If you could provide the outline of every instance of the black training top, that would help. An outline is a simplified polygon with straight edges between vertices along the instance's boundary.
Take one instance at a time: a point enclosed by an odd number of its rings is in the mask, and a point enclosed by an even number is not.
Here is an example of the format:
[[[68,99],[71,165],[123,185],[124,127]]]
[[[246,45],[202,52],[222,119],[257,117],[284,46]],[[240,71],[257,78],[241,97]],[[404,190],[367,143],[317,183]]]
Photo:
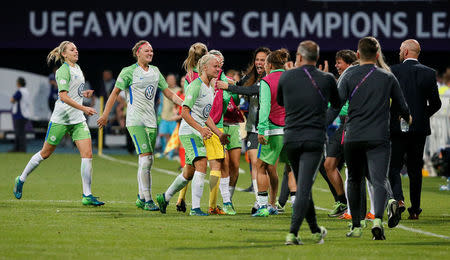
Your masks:
[[[312,141],[325,142],[326,126],[326,122],[325,118],[328,104],[329,101],[334,108],[340,107],[340,103],[337,89],[336,80],[332,74],[323,72],[310,65],[305,65],[298,68],[286,71],[282,75],[279,81],[277,100],[278,104],[285,107],[286,113],[284,133],[284,143],[306,141]],[[308,72],[311,77],[314,80],[309,79]]]
[[[392,109],[399,111],[399,114],[407,121],[409,121],[409,110],[402,93],[398,82],[394,75],[391,73],[379,68],[374,68],[375,64],[367,64],[348,68],[338,83],[339,93],[342,105],[347,100],[349,100],[348,117],[345,127],[346,132],[345,137],[345,142],[364,141],[389,141],[389,135],[390,105],[392,105]],[[358,89],[354,91],[357,85],[359,85]],[[366,76],[366,81],[362,81]],[[392,98],[392,104],[389,103]]]

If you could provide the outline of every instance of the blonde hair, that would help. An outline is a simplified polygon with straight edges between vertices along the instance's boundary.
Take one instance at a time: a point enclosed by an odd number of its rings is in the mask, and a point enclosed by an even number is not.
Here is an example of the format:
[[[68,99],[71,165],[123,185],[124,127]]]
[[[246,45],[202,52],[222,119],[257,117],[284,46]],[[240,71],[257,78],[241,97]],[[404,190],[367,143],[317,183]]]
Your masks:
[[[199,76],[201,76],[203,73],[203,69],[211,59],[217,59],[217,57],[215,55],[211,54],[208,53],[201,57],[199,61],[198,62],[197,67],[199,72]]]
[[[73,43],[72,44],[74,43],[70,41],[64,41],[60,43],[58,47],[54,48],[48,55],[46,61],[47,59],[47,63],[49,66],[53,59],[56,64],[59,60],[62,64],[63,63],[65,62],[65,58],[62,55],[63,51],[64,53],[66,48],[69,44]]]
[[[140,41],[136,43],[132,49],[133,57],[137,59],[137,52],[142,46],[146,44],[150,45],[150,43],[148,41],[144,40],[140,40]]]
[[[385,61],[384,56],[381,50],[381,48],[379,48],[378,54],[379,54],[378,56],[376,65],[381,68],[389,72],[391,72],[391,69],[390,68]]]
[[[186,59],[183,63],[183,67],[186,71],[188,74],[192,74],[195,67],[203,56],[208,53],[208,50],[205,44],[198,42],[191,46],[188,53],[188,57]]]
[[[211,50],[207,53],[217,56],[219,56],[221,59],[223,63],[224,61],[224,57],[222,53],[220,51],[216,50]]]

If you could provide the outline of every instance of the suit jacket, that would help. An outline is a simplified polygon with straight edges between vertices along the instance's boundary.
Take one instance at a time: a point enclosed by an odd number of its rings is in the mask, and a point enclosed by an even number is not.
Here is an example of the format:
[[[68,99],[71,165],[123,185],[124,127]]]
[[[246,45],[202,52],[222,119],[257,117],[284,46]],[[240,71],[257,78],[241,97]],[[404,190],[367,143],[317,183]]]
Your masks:
[[[431,134],[429,118],[441,108],[441,102],[439,96],[435,70],[421,64],[415,60],[407,60],[402,63],[391,67],[392,72],[397,78],[400,84],[402,91],[410,110],[411,115],[413,119],[412,124],[409,128],[409,132],[413,134],[426,135],[430,135]],[[396,135],[401,134],[399,118],[399,113],[393,108],[391,108],[391,114],[390,125],[391,135]]]

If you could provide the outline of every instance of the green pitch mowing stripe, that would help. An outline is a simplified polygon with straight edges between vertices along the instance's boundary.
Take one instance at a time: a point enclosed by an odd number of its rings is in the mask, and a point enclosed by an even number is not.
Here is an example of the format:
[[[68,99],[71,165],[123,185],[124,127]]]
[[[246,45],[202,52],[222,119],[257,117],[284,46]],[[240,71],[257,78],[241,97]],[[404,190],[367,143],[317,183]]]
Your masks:
[[[113,157],[130,163],[128,164],[114,163],[94,155],[92,192],[107,204],[100,208],[86,207],[81,205],[80,155],[56,153],[46,160],[27,178],[22,199],[17,201],[12,195],[13,181],[21,172],[30,158],[30,154],[0,154],[1,169],[0,174],[0,259],[212,259],[254,259],[263,257],[267,259],[415,259],[447,259],[449,254],[450,243],[448,239],[422,234],[427,232],[447,237],[450,232],[449,192],[438,192],[439,186],[445,182],[438,178],[424,178],[422,200],[424,210],[419,221],[406,220],[406,213],[400,224],[411,229],[423,231],[419,233],[399,228],[385,229],[387,241],[372,241],[370,229],[364,229],[362,239],[349,239],[345,237],[348,222],[327,217],[327,212],[333,204],[333,199],[324,180],[318,175],[313,191],[314,202],[324,210],[317,210],[318,223],[329,230],[324,245],[314,245],[305,220],[299,233],[305,245],[288,247],[283,244],[290,225],[291,206],[287,205],[285,214],[261,219],[250,218],[250,209],[255,199],[254,193],[235,192],[233,201],[238,214],[234,216],[191,217],[176,211],[174,197],[168,207],[166,215],[155,212],[149,212],[138,209],[135,205],[137,190],[136,169],[137,156],[123,155]],[[152,173],[152,194],[164,192],[175,177],[155,169]],[[157,158],[154,164],[156,168],[178,174],[179,163]],[[247,170],[238,180],[238,187],[247,187],[250,183],[250,175]],[[201,208],[206,209],[209,196],[209,186],[205,185]],[[407,205],[409,201],[408,179],[402,179]],[[241,168],[247,169],[248,165],[243,158]],[[187,201],[190,202],[190,189],[187,193]],[[284,165],[278,167],[280,176]]]

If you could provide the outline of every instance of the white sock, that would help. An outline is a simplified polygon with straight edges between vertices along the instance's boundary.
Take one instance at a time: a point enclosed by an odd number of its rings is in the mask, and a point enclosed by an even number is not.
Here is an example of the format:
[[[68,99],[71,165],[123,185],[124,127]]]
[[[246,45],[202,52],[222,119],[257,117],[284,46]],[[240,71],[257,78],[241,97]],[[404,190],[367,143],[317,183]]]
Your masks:
[[[295,195],[290,197],[291,199],[291,204],[293,205],[295,201],[296,197]]]
[[[183,173],[182,173],[178,175],[169,187],[164,194],[165,198],[165,199],[168,203],[175,193],[179,191],[187,185],[188,181],[188,180],[184,178]]]
[[[145,202],[145,197],[143,192],[143,188],[141,182],[139,167],[138,165],[137,177],[138,185],[139,199],[144,200]]]
[[[44,160],[40,154],[40,151],[38,152],[32,156],[30,160],[26,166],[20,177],[21,182],[25,182],[28,175]]]
[[[227,203],[231,202],[231,198],[230,194],[229,185],[230,178],[228,175],[228,177],[220,179],[220,182],[219,186],[223,200],[223,203]]]
[[[86,196],[88,196],[92,194],[91,191],[92,171],[92,158],[81,158],[81,174],[83,190],[83,194]]]
[[[268,196],[264,196],[258,195],[257,201],[260,207],[265,206],[267,207],[268,205]]]
[[[252,179],[253,187],[255,195],[256,200],[258,197],[258,186],[257,181],[256,179]]]
[[[230,200],[231,200],[234,194],[235,188],[234,186],[229,186]]]
[[[204,183],[206,174],[201,172],[195,171],[194,176],[192,182],[192,209],[199,208],[200,208],[200,201],[203,194]]]
[[[150,169],[149,171],[150,164],[150,160],[148,156],[140,156],[139,159],[138,175],[139,175],[141,185],[143,196],[144,194],[145,201],[149,201],[151,200],[150,189]]]

